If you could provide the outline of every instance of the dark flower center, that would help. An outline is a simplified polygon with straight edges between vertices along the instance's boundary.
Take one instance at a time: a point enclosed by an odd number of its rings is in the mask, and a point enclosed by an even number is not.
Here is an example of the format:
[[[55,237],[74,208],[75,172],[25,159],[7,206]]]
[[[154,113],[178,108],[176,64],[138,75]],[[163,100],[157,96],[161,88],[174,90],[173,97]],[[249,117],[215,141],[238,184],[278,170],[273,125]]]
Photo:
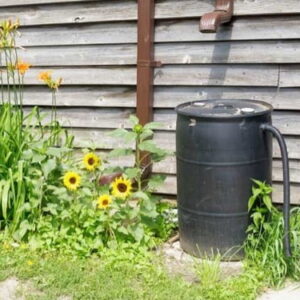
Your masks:
[[[94,158],[89,158],[88,160],[88,164],[91,165],[93,165],[95,162]]]
[[[104,199],[106,200],[103,200],[102,204],[103,206],[107,206],[108,204],[108,200]]]
[[[127,191],[127,186],[123,183],[119,183],[117,187],[119,191],[119,192],[124,193]]]
[[[76,182],[76,178],[75,177],[71,177],[69,180],[69,181],[71,184],[75,184]]]

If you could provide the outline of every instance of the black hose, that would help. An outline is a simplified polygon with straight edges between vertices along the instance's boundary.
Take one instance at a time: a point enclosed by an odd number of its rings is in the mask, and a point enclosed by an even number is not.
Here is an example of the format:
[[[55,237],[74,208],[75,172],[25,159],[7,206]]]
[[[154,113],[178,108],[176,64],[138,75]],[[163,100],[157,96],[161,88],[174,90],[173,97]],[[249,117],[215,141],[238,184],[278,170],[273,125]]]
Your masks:
[[[285,141],[282,135],[279,130],[275,127],[269,124],[262,124],[261,129],[265,131],[270,131],[275,137],[279,144],[281,152],[283,165],[283,170],[284,192],[283,212],[284,216],[284,238],[283,242],[284,250],[286,257],[292,257],[290,242],[290,183],[289,166],[289,162],[287,148]]]

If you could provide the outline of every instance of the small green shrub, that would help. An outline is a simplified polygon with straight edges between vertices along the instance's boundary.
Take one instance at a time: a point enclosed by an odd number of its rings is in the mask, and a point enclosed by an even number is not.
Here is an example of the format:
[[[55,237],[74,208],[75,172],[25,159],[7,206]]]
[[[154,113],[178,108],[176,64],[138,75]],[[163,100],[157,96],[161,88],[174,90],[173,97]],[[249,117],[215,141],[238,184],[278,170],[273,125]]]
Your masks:
[[[283,233],[284,223],[283,214],[272,204],[271,197],[272,188],[267,184],[254,180],[253,194],[249,201],[249,209],[251,212],[251,218],[252,222],[247,231],[248,237],[245,246],[246,256],[250,264],[264,271],[267,279],[271,285],[280,286],[285,281],[286,277],[290,277],[296,280],[300,280],[300,245],[299,241],[300,235],[300,208],[293,208],[291,211],[290,223],[291,243],[293,256],[290,258],[285,257],[283,249]]]
[[[134,243],[150,247],[154,246],[157,241],[167,239],[174,227],[174,221],[168,216],[169,206],[165,203],[161,203],[160,198],[152,193],[159,184],[163,183],[165,176],[153,175],[149,178],[144,179],[143,175],[147,166],[141,162],[146,158],[140,156],[139,150],[147,151],[146,155],[148,165],[165,157],[168,153],[158,147],[149,139],[153,134],[152,130],[157,124],[152,122],[144,126],[139,125],[137,117],[131,116],[132,128],[128,130],[122,129],[115,130],[111,135],[116,136],[121,135],[125,143],[133,142],[136,146],[136,152],[130,148],[112,150],[106,157],[99,157],[94,151],[86,150],[82,160],[77,160],[74,156],[62,163],[63,176],[55,176],[52,183],[47,182],[47,194],[42,215],[36,228],[29,237],[30,244],[36,248],[56,249],[81,255],[89,255],[106,247],[112,247],[120,243]],[[135,155],[135,163],[133,167],[111,167],[108,158],[122,156]],[[111,182],[107,182],[104,177],[111,178]]]

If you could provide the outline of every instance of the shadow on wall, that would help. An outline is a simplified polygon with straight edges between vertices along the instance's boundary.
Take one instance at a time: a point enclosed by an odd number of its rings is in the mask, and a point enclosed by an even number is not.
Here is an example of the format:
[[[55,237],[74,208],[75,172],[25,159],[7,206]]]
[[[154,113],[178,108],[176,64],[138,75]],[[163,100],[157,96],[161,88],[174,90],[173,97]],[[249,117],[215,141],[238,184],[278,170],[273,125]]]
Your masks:
[[[222,61],[227,62],[228,60],[231,48],[231,42],[230,42],[232,35],[232,28],[234,24],[234,19],[232,22],[227,24],[221,24],[219,30],[215,35],[215,45],[213,50],[211,63],[216,64]],[[222,67],[212,65],[208,80],[208,86],[223,86],[225,81],[227,70],[227,65],[224,63]],[[221,99],[223,95],[223,91],[222,88],[215,91],[213,95],[208,94],[207,97],[209,99]],[[226,43],[219,43],[218,40],[224,40],[229,41]]]

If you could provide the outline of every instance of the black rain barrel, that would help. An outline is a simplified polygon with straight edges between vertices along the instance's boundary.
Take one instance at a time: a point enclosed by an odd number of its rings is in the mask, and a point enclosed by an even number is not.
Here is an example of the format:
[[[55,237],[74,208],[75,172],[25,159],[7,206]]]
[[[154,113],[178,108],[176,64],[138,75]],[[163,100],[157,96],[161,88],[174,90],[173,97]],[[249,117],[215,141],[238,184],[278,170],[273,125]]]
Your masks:
[[[289,198],[289,185],[288,162],[286,148],[283,138],[277,129],[271,125],[272,106],[261,101],[245,100],[208,100],[206,101],[198,101],[181,104],[176,108],[177,114],[176,143],[177,167],[178,209],[180,244],[184,251],[198,257],[209,256],[219,253],[226,259],[236,260],[243,257],[242,245],[246,237],[246,230],[249,224],[248,202],[253,184],[252,178],[272,184],[272,138],[274,134],[277,139],[283,152],[285,188],[284,192],[285,226],[286,233],[285,240],[286,255],[290,254],[288,239]]]

